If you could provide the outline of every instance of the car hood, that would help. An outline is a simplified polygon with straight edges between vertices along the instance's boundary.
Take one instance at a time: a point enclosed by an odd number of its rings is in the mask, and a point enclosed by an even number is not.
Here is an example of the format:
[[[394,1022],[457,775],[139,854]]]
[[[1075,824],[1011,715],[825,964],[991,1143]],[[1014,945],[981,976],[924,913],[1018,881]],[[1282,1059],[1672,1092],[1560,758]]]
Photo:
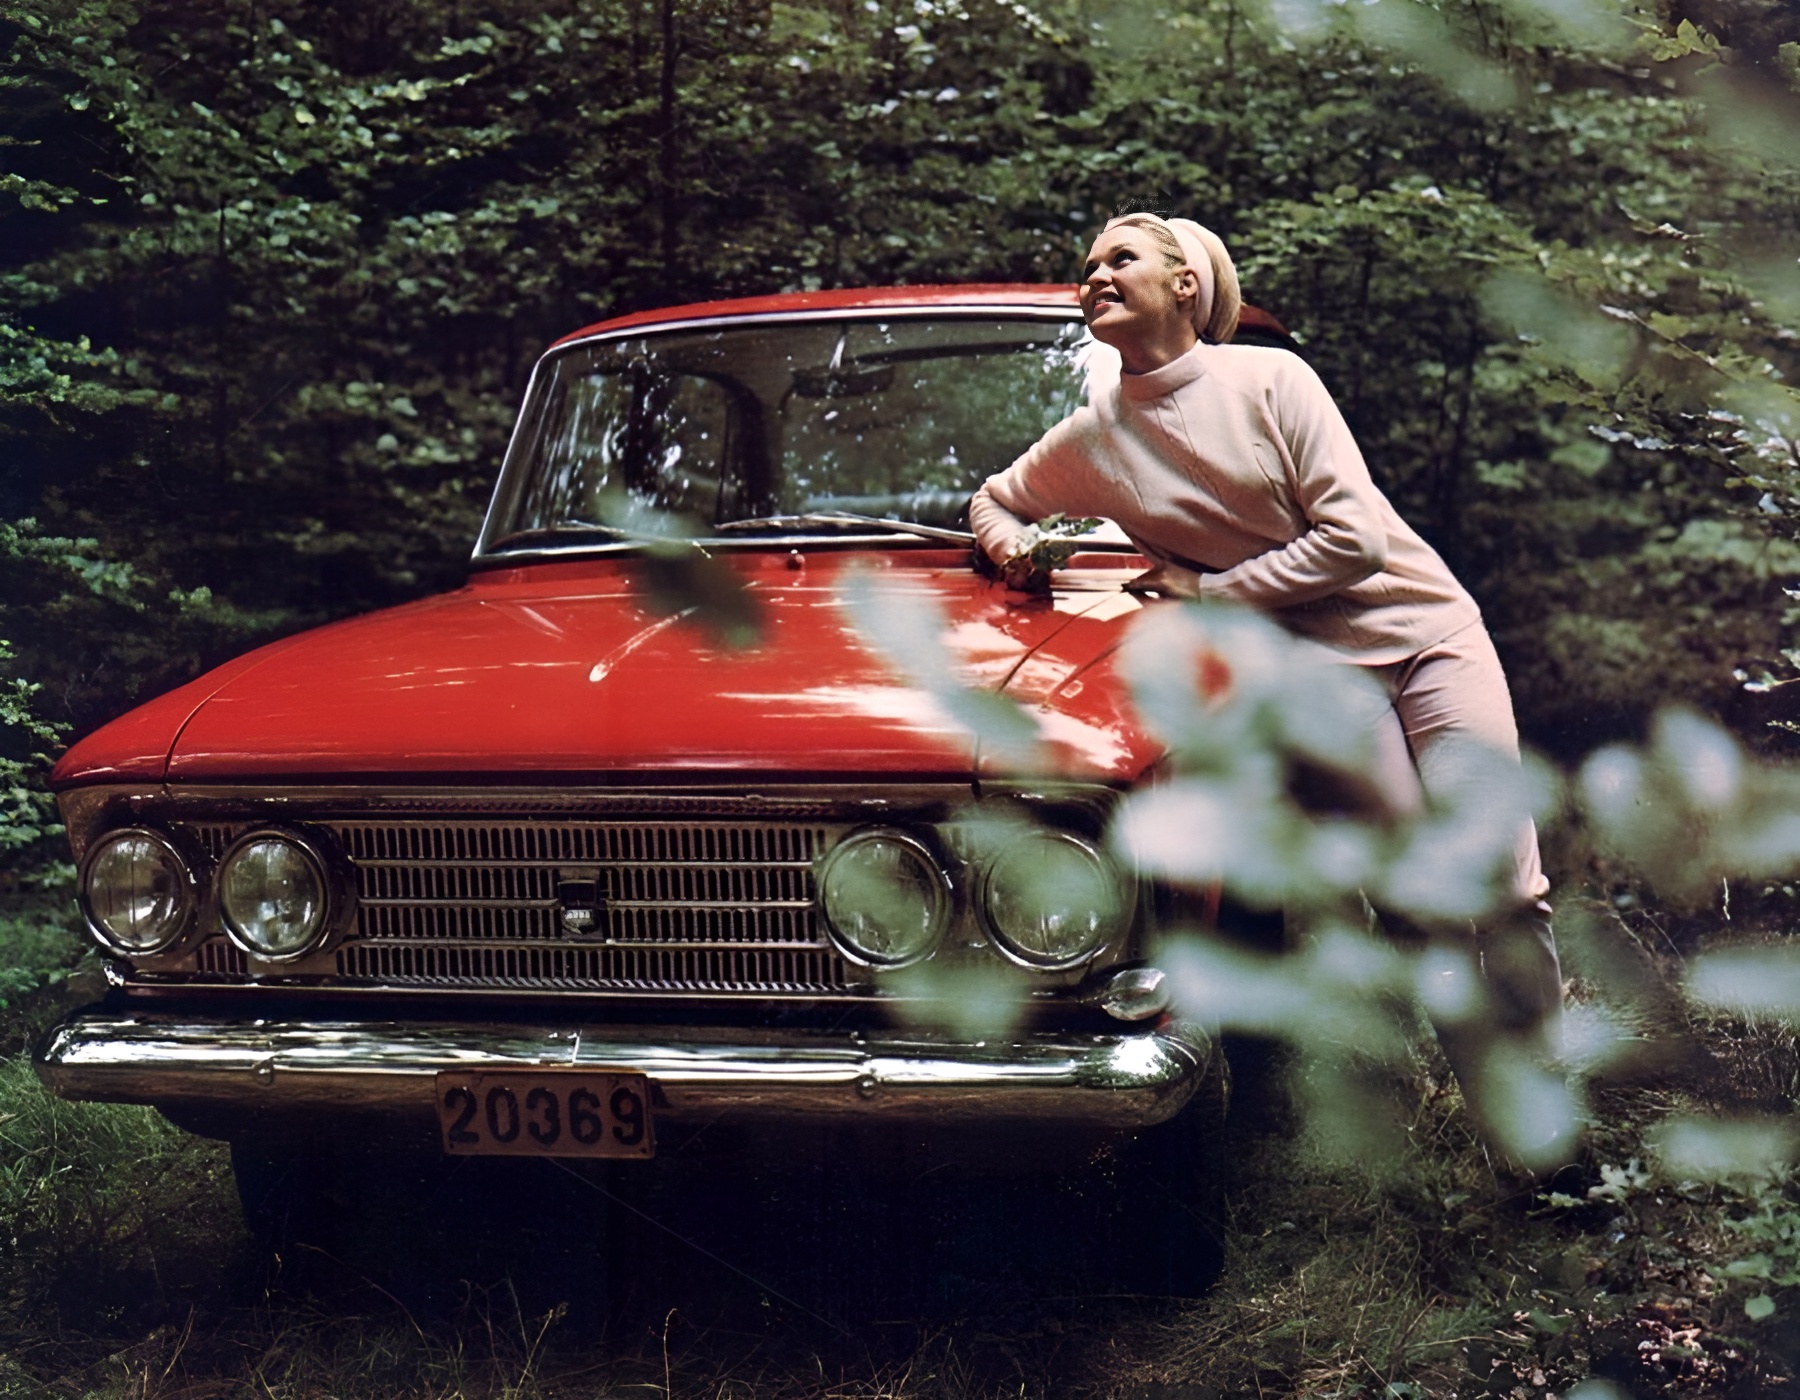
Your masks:
[[[930,680],[908,681],[859,634],[844,605],[852,569],[897,612],[922,599],[943,612],[943,650],[961,686],[1016,695],[1032,718],[1040,741],[1024,766],[1127,781],[1151,761],[1106,662],[1138,600],[1121,592],[1117,558],[1097,557],[1052,598],[1026,598],[973,575],[960,551],[814,553],[755,551],[727,560],[762,604],[763,636],[756,645],[735,651],[714,640],[692,616],[659,616],[643,604],[641,561],[619,556],[487,572],[456,592],[314,630],[247,655],[95,733],[67,754],[54,775],[58,786],[131,777],[190,783],[547,777],[574,782],[752,773],[785,778],[862,774],[957,780],[1022,759],[983,753],[980,739],[956,722]]]

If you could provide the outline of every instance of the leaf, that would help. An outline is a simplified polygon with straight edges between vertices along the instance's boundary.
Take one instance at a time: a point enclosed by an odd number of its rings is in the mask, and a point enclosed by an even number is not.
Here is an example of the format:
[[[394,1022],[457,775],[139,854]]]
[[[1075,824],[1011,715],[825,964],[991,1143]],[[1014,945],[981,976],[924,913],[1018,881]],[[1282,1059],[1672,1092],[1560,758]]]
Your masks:
[[[1481,304],[1485,315],[1538,347],[1549,357],[1594,386],[1617,385],[1632,349],[1632,333],[1604,316],[1592,304],[1586,304],[1542,278],[1520,269],[1510,269],[1494,274],[1481,287]]]
[[[1651,1141],[1664,1173],[1682,1180],[1713,1181],[1750,1177],[1767,1177],[1784,1170],[1795,1158],[1796,1141],[1793,1127],[1778,1119],[1714,1120],[1682,1116],[1665,1121],[1656,1130]]]
[[[1686,977],[1687,993],[1699,1004],[1744,1014],[1766,1014],[1800,1019],[1800,949],[1785,947],[1726,949],[1699,955],[1689,965]]]
[[[1575,1321],[1573,1315],[1556,1316],[1537,1309],[1529,1310],[1528,1318],[1534,1329],[1544,1335],[1553,1337],[1564,1335]]]
[[[1043,762],[1037,723],[1009,697],[963,684],[957,673],[957,661],[944,644],[950,629],[940,606],[931,594],[882,586],[866,571],[857,571],[845,581],[844,607],[866,643],[915,686],[929,694],[946,715],[975,736],[984,749],[1010,763],[1030,766]]]
[[[1776,1313],[1776,1304],[1768,1294],[1763,1293],[1746,1300],[1744,1307],[1745,1314],[1751,1321],[1764,1321]]]
[[[1478,1107],[1502,1145],[1522,1162],[1534,1167],[1550,1167],[1567,1161],[1579,1131],[1579,1119],[1569,1083],[1564,1075],[1544,1068],[1527,1055],[1501,1041],[1489,1053],[1477,1071],[1464,1077],[1464,1092]],[[1591,1197],[1601,1189],[1589,1188]]]
[[[742,649],[756,644],[762,636],[762,608],[736,571],[709,556],[698,547],[671,542],[648,546],[644,552],[645,603],[660,615],[689,617],[727,647]]]

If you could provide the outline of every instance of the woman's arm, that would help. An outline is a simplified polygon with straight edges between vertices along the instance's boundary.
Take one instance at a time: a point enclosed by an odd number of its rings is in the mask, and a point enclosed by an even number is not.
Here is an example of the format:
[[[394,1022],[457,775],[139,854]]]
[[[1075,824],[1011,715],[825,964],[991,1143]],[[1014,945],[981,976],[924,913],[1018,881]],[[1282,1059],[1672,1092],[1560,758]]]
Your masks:
[[[1023,531],[1031,522],[1001,503],[993,489],[1000,476],[988,478],[972,497],[969,508],[969,521],[979,549],[995,564],[1000,564],[1017,552],[1015,545]],[[1016,499],[1016,493],[1008,491],[1008,496]]]
[[[1293,463],[1292,489],[1309,528],[1287,545],[1260,554],[1220,573],[1197,576],[1190,596],[1227,599],[1265,610],[1298,605],[1326,597],[1383,571],[1389,546],[1384,501],[1337,406],[1315,373],[1297,357],[1283,356],[1273,390],[1274,416]]]
[[[1056,425],[1004,471],[986,479],[970,501],[969,520],[979,548],[996,564],[1002,564],[1015,553],[1020,536],[1027,526],[1052,514],[1101,514],[1090,508],[1089,493],[1083,489],[1081,467],[1086,458],[1077,448],[1076,419],[1079,414]]]

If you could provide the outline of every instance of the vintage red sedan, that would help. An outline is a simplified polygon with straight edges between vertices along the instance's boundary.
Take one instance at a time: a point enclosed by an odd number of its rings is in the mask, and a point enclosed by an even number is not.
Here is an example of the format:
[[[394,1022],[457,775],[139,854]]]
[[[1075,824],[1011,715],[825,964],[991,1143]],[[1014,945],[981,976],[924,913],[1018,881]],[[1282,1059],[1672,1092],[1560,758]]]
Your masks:
[[[1200,1167],[1222,1106],[1223,1064],[1206,1030],[1171,1018],[1149,948],[1184,896],[1136,879],[1105,840],[1109,811],[1159,760],[1111,666],[1124,627],[1146,604],[1121,586],[1145,565],[1124,542],[1087,541],[1045,595],[1015,592],[973,570],[963,512],[973,488],[1081,402],[1084,334],[1072,287],[978,286],[789,295],[629,315],[566,337],[537,365],[463,588],[267,645],[131,712],[71,748],[53,776],[78,861],[82,912],[104,955],[110,995],[57,1027],[39,1051],[39,1074],[59,1096],[155,1105],[177,1123],[230,1141],[246,1181],[320,1135],[434,1143],[445,1153],[646,1157],[721,1119],[772,1133],[793,1120],[1050,1137],[1156,1216],[1154,1253],[1185,1258],[1215,1231]],[[1031,759],[995,749],[930,687],[874,644],[843,606],[852,590],[933,609],[956,685],[1013,700],[1038,730]],[[708,588],[758,631],[746,646],[725,637]],[[1246,338],[1281,339],[1270,318],[1247,312]],[[1148,1286],[1183,1287],[1180,1265]]]

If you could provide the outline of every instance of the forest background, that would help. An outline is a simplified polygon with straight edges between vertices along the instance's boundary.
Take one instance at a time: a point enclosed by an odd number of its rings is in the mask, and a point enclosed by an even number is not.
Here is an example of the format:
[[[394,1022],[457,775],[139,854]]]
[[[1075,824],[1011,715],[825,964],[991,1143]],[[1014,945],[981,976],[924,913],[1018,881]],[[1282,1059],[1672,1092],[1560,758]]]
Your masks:
[[[387,0],[0,0],[0,938],[2,1023],[0,1207],[14,1228],[0,1333],[28,1335],[63,1298],[114,1344],[142,1329],[144,1312],[95,1300],[210,1260],[165,1199],[223,1200],[217,1156],[144,1121],[47,1107],[17,1053],[82,944],[59,923],[72,877],[44,778],[65,741],[258,641],[458,583],[533,358],[555,337],[606,314],[718,296],[891,282],[1069,281],[1092,230],[1127,198],[1201,218],[1232,245],[1248,297],[1289,325],[1348,415],[1378,480],[1478,597],[1505,656],[1526,741],[1567,766],[1607,741],[1639,739],[1670,704],[1710,713],[1765,756],[1790,757],[1800,659],[1800,123],[1800,14],[1782,0],[885,0]],[[1618,1337],[1619,1375],[1746,1395],[1799,1363],[1797,1178],[1725,1196],[1668,1195],[1631,1157],[1643,1144],[1615,1123],[1573,1197],[1495,1195],[1479,1143],[1416,1164],[1403,1189],[1279,1178],[1246,1216],[1374,1229],[1379,1248],[1294,1262],[1265,1230],[1205,1329],[1182,1333],[1193,1373],[1227,1336],[1258,1391],[1282,1376],[1337,1377],[1339,1393],[1413,1397],[1456,1344],[1472,1383],[1598,1373]],[[1561,870],[1567,917],[1587,891],[1618,919],[1687,952],[1711,930],[1604,860]],[[1733,1039],[1738,1087],[1785,1113],[1800,1082],[1793,988],[1773,1033]],[[295,1314],[219,1325],[263,1344],[262,1383]],[[1290,1329],[1339,1267],[1337,1326]],[[1441,1140],[1454,1124],[1426,1070],[1417,1120]],[[139,1342],[173,1386],[186,1334]],[[1760,885],[1766,929],[1791,923],[1794,888]],[[438,1384],[474,1353],[419,1337]],[[519,1343],[493,1393],[521,1393],[536,1350]],[[1177,1374],[1121,1358],[1112,1336],[1093,1376]],[[1762,1354],[1734,1339],[1750,1304],[1768,1328]],[[1714,1315],[1694,1280],[1738,1268]],[[1648,1363],[1634,1347],[1650,1320],[1673,1340]],[[1602,1316],[1586,1298],[1598,1281],[1624,1301]],[[1668,1245],[1678,1215],[1696,1242]]]
[[[0,15],[0,610],[0,841],[14,880],[59,860],[41,754],[256,641],[458,583],[531,362],[553,337],[612,313],[715,296],[890,282],[1071,279],[1085,240],[1116,203],[1135,196],[1203,219],[1234,247],[1248,295],[1293,329],[1348,415],[1380,483],[1475,592],[1503,649],[1527,741],[1563,760],[1641,729],[1656,707],[1678,700],[1766,733],[1744,698],[1799,672],[1800,480],[1792,375],[1800,299],[1800,18],[1779,0],[1353,0],[844,0],[808,5],[752,0],[344,0],[13,0]]]

